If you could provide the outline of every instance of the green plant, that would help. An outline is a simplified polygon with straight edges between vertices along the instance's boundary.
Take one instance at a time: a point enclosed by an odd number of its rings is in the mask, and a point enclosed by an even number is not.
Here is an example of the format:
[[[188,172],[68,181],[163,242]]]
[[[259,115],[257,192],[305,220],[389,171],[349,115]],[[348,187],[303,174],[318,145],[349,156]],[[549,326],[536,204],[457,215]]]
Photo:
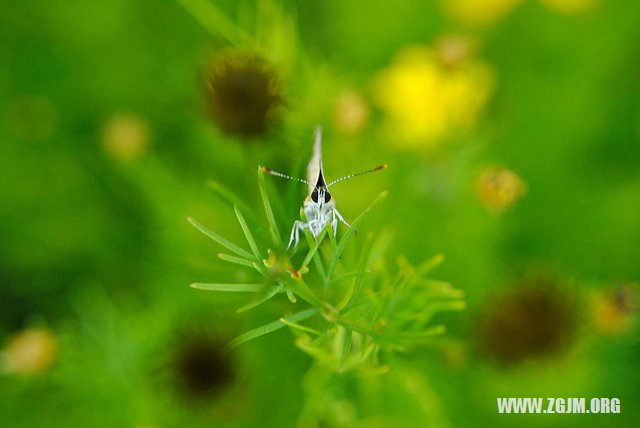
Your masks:
[[[376,238],[370,232],[366,235],[359,254],[357,266],[349,267],[341,258],[356,232],[370,211],[386,197],[387,191],[382,192],[353,222],[340,239],[336,242],[328,225],[316,240],[305,230],[308,251],[296,269],[293,258],[285,252],[266,189],[262,169],[258,168],[258,182],[273,247],[261,250],[243,212],[250,209],[231,192],[215,182],[212,187],[226,200],[232,204],[250,249],[246,250],[210,230],[192,218],[187,218],[197,229],[234,254],[217,254],[222,260],[255,270],[263,279],[265,283],[193,283],[191,287],[210,291],[251,293],[260,296],[239,308],[238,313],[254,308],[281,294],[286,294],[292,306],[307,306],[300,310],[238,336],[227,345],[230,350],[245,342],[288,326],[296,336],[296,346],[338,372],[360,367],[367,367],[377,371],[386,370],[379,357],[380,351],[404,351],[446,330],[443,325],[431,325],[432,318],[439,312],[464,309],[461,291],[453,288],[449,283],[425,278],[426,274],[442,262],[443,258],[440,254],[414,267],[403,257],[396,258],[396,267],[388,266],[385,257],[388,235],[382,233]],[[306,325],[301,323],[313,317],[320,318],[314,325]],[[329,243],[324,252],[320,250],[327,235]],[[313,281],[308,284],[304,276],[312,276]],[[308,275],[312,262],[315,273]],[[255,220],[255,214],[247,212],[250,219]]]

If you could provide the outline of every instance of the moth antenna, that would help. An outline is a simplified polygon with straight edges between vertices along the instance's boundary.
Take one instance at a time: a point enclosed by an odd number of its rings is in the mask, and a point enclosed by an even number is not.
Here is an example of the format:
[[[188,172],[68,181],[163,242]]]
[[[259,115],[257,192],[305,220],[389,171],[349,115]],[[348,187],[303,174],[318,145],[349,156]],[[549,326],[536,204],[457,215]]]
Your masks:
[[[273,170],[267,167],[261,166],[261,170],[266,173],[276,176],[296,181],[298,181],[311,185],[308,181],[300,178],[290,176]]]
[[[362,175],[373,172],[385,169],[388,167],[387,164],[385,164],[378,166],[378,167],[356,173],[350,174],[337,179],[331,182],[326,186],[327,188],[338,182],[357,176]]]

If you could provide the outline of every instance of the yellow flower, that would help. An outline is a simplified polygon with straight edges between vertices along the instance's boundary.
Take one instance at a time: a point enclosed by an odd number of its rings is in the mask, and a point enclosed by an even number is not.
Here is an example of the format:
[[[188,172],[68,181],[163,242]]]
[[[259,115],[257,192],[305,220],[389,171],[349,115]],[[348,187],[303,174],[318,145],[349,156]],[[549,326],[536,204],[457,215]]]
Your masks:
[[[2,372],[25,375],[33,375],[42,373],[52,366],[56,358],[58,351],[58,343],[56,338],[51,331],[45,328],[29,328],[19,333],[9,341],[0,354],[3,357],[0,359]]]
[[[589,11],[595,8],[599,4],[600,0],[539,0],[548,7],[556,12],[567,15],[572,15],[581,13]]]
[[[526,191],[526,185],[522,179],[514,172],[508,169],[502,168],[489,168],[480,173],[476,181],[476,194],[481,203],[490,211],[500,212],[513,205]]]
[[[463,23],[476,26],[489,25],[501,19],[513,10],[523,0],[441,0],[442,7],[447,12],[455,19]]]
[[[385,115],[387,128],[391,136],[391,140],[407,146],[428,148],[436,146],[442,139],[460,134],[474,124],[479,113],[486,104],[493,89],[493,73],[490,67],[482,62],[463,57],[452,64],[439,50],[423,46],[409,46],[400,51],[392,65],[378,74],[374,82],[374,99]]]

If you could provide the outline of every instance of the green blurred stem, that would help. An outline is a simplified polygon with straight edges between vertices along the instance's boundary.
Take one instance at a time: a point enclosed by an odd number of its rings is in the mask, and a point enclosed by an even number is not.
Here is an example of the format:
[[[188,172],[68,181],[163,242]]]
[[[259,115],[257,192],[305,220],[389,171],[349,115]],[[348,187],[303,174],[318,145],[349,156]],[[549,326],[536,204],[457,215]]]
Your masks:
[[[208,32],[217,37],[221,37],[230,43],[236,45],[249,44],[251,40],[250,36],[236,26],[231,19],[230,19],[208,0],[177,0],[177,2],[197,20]]]

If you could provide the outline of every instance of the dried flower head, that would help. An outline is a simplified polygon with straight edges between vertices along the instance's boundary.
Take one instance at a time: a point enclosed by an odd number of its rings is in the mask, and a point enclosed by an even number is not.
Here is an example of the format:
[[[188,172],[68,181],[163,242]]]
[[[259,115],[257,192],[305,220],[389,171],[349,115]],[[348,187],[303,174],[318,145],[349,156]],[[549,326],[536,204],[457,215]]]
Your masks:
[[[0,372],[25,375],[34,375],[42,373],[49,369],[55,361],[58,351],[58,343],[57,339],[51,331],[45,328],[39,327],[37,328],[30,328],[23,331],[14,336],[6,345],[0,354]]]
[[[516,173],[509,169],[492,167],[482,171],[476,180],[476,194],[481,203],[490,211],[499,212],[503,211],[517,202],[517,200],[526,193],[526,184]]]
[[[180,391],[191,398],[200,399],[207,399],[212,397],[231,383],[234,378],[234,371],[232,361],[229,354],[224,351],[224,342],[209,332],[197,331],[180,335],[171,364],[172,369]]]
[[[239,54],[228,54],[214,61],[206,79],[206,88],[210,111],[213,118],[218,125],[225,133],[245,138],[264,134],[275,118],[278,108],[283,102],[280,84],[274,71],[263,61],[257,57]]]
[[[549,278],[537,278],[520,284],[509,294],[495,298],[479,316],[476,340],[480,348],[486,356],[505,366],[516,364],[531,358],[554,356],[565,350],[574,340],[577,332],[579,317],[576,301],[568,291]]]

